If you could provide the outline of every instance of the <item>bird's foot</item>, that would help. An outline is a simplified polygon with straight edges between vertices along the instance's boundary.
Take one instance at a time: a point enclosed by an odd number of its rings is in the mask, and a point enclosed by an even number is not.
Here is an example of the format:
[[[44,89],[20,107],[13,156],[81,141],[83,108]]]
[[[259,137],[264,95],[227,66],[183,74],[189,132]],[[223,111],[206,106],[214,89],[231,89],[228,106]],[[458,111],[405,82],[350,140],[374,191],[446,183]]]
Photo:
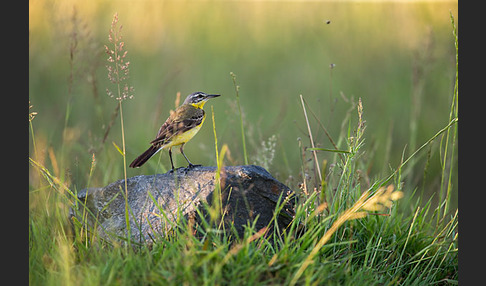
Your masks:
[[[193,165],[195,164],[189,164],[187,168],[188,169],[192,169],[193,168],[203,166],[199,164]]]
[[[186,175],[187,173],[187,172],[196,167],[203,166],[199,164],[196,165],[192,164],[189,164],[185,169],[184,171]]]
[[[175,171],[176,173],[181,169],[185,170],[187,168],[183,167],[179,167],[177,168],[173,168],[167,172],[171,173],[169,174],[173,174]]]

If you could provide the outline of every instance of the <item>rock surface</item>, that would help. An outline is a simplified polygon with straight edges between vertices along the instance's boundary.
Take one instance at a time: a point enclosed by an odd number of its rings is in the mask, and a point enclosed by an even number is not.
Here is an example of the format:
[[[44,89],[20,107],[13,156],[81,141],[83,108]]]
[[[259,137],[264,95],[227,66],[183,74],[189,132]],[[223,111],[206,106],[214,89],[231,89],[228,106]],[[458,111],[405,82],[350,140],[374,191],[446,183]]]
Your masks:
[[[180,223],[180,218],[193,218],[200,226],[203,219],[210,222],[208,206],[213,206],[213,197],[215,190],[216,167],[197,167],[190,169],[180,168],[172,173],[136,176],[127,179],[129,213],[132,242],[147,243],[152,243],[172,229]],[[235,233],[230,231],[233,226],[239,237],[243,236],[245,226],[252,223],[258,216],[255,226],[257,231],[267,226],[273,227],[272,221],[277,203],[282,207],[282,202],[291,195],[292,191],[286,186],[272,177],[263,167],[251,165],[243,166],[230,166],[222,168],[220,175],[222,217],[224,229],[230,236]],[[125,201],[124,180],[120,180],[101,188],[93,188],[85,189],[78,193],[79,202],[85,202],[88,209],[87,221],[91,228],[95,227],[101,236],[110,240],[121,238],[126,238],[127,232],[125,217]],[[277,219],[278,227],[282,230],[288,226],[293,216],[293,200],[287,200],[278,214]],[[75,211],[78,220],[82,221],[79,217],[83,212],[83,207]]]

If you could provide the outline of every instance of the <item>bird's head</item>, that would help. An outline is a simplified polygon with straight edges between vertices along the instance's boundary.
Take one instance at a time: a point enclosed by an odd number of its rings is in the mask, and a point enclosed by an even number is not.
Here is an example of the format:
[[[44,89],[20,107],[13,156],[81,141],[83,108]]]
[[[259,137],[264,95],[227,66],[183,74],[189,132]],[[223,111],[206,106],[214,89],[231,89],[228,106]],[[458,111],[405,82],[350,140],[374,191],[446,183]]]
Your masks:
[[[207,100],[208,100],[215,97],[219,97],[221,95],[217,94],[207,94],[203,92],[195,92],[187,96],[183,104],[190,104],[198,108],[203,108],[203,107]]]

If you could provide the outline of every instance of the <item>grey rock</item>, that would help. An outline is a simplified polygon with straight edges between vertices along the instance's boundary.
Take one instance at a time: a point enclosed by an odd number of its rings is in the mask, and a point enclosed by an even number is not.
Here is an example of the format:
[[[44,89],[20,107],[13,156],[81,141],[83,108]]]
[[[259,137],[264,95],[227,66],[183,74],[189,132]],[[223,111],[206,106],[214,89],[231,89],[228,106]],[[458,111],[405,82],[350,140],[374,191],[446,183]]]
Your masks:
[[[213,203],[217,167],[195,167],[190,169],[182,168],[164,174],[135,176],[127,179],[130,230],[132,242],[153,244],[158,237],[166,235],[176,227],[192,218],[198,227],[204,225],[201,221],[212,222],[215,228],[220,227],[232,238],[242,237],[246,226],[254,222],[256,231],[269,226],[267,234],[272,234],[275,221],[282,232],[291,223],[294,206],[292,192],[288,187],[275,179],[262,167],[251,165],[231,166],[222,168],[220,174],[221,196],[219,217],[210,219],[210,208],[216,209]],[[72,213],[81,221],[85,222],[103,238],[110,240],[123,240],[127,235],[125,212],[125,201],[124,180],[119,180],[104,187],[85,189],[78,193],[79,205]],[[277,204],[280,206],[277,215],[277,219],[272,221]],[[81,220],[83,212],[85,219]]]

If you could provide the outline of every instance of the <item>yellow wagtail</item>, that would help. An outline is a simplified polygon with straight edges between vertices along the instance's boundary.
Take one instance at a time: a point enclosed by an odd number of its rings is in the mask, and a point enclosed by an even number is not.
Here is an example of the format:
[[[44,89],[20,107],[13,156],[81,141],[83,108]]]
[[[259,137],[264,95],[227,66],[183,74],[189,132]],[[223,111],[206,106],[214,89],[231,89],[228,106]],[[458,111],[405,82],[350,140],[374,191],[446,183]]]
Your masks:
[[[150,142],[151,146],[142,154],[135,159],[130,165],[130,167],[134,168],[142,166],[145,162],[162,149],[169,149],[169,155],[171,163],[172,171],[174,170],[171,148],[180,145],[180,151],[189,164],[187,168],[191,168],[197,165],[192,164],[183,152],[183,148],[184,144],[193,138],[200,129],[205,119],[205,112],[203,109],[204,104],[211,98],[221,96],[216,94],[207,94],[203,92],[196,92],[187,96],[183,104],[176,109],[168,118],[159,130],[155,139]]]

